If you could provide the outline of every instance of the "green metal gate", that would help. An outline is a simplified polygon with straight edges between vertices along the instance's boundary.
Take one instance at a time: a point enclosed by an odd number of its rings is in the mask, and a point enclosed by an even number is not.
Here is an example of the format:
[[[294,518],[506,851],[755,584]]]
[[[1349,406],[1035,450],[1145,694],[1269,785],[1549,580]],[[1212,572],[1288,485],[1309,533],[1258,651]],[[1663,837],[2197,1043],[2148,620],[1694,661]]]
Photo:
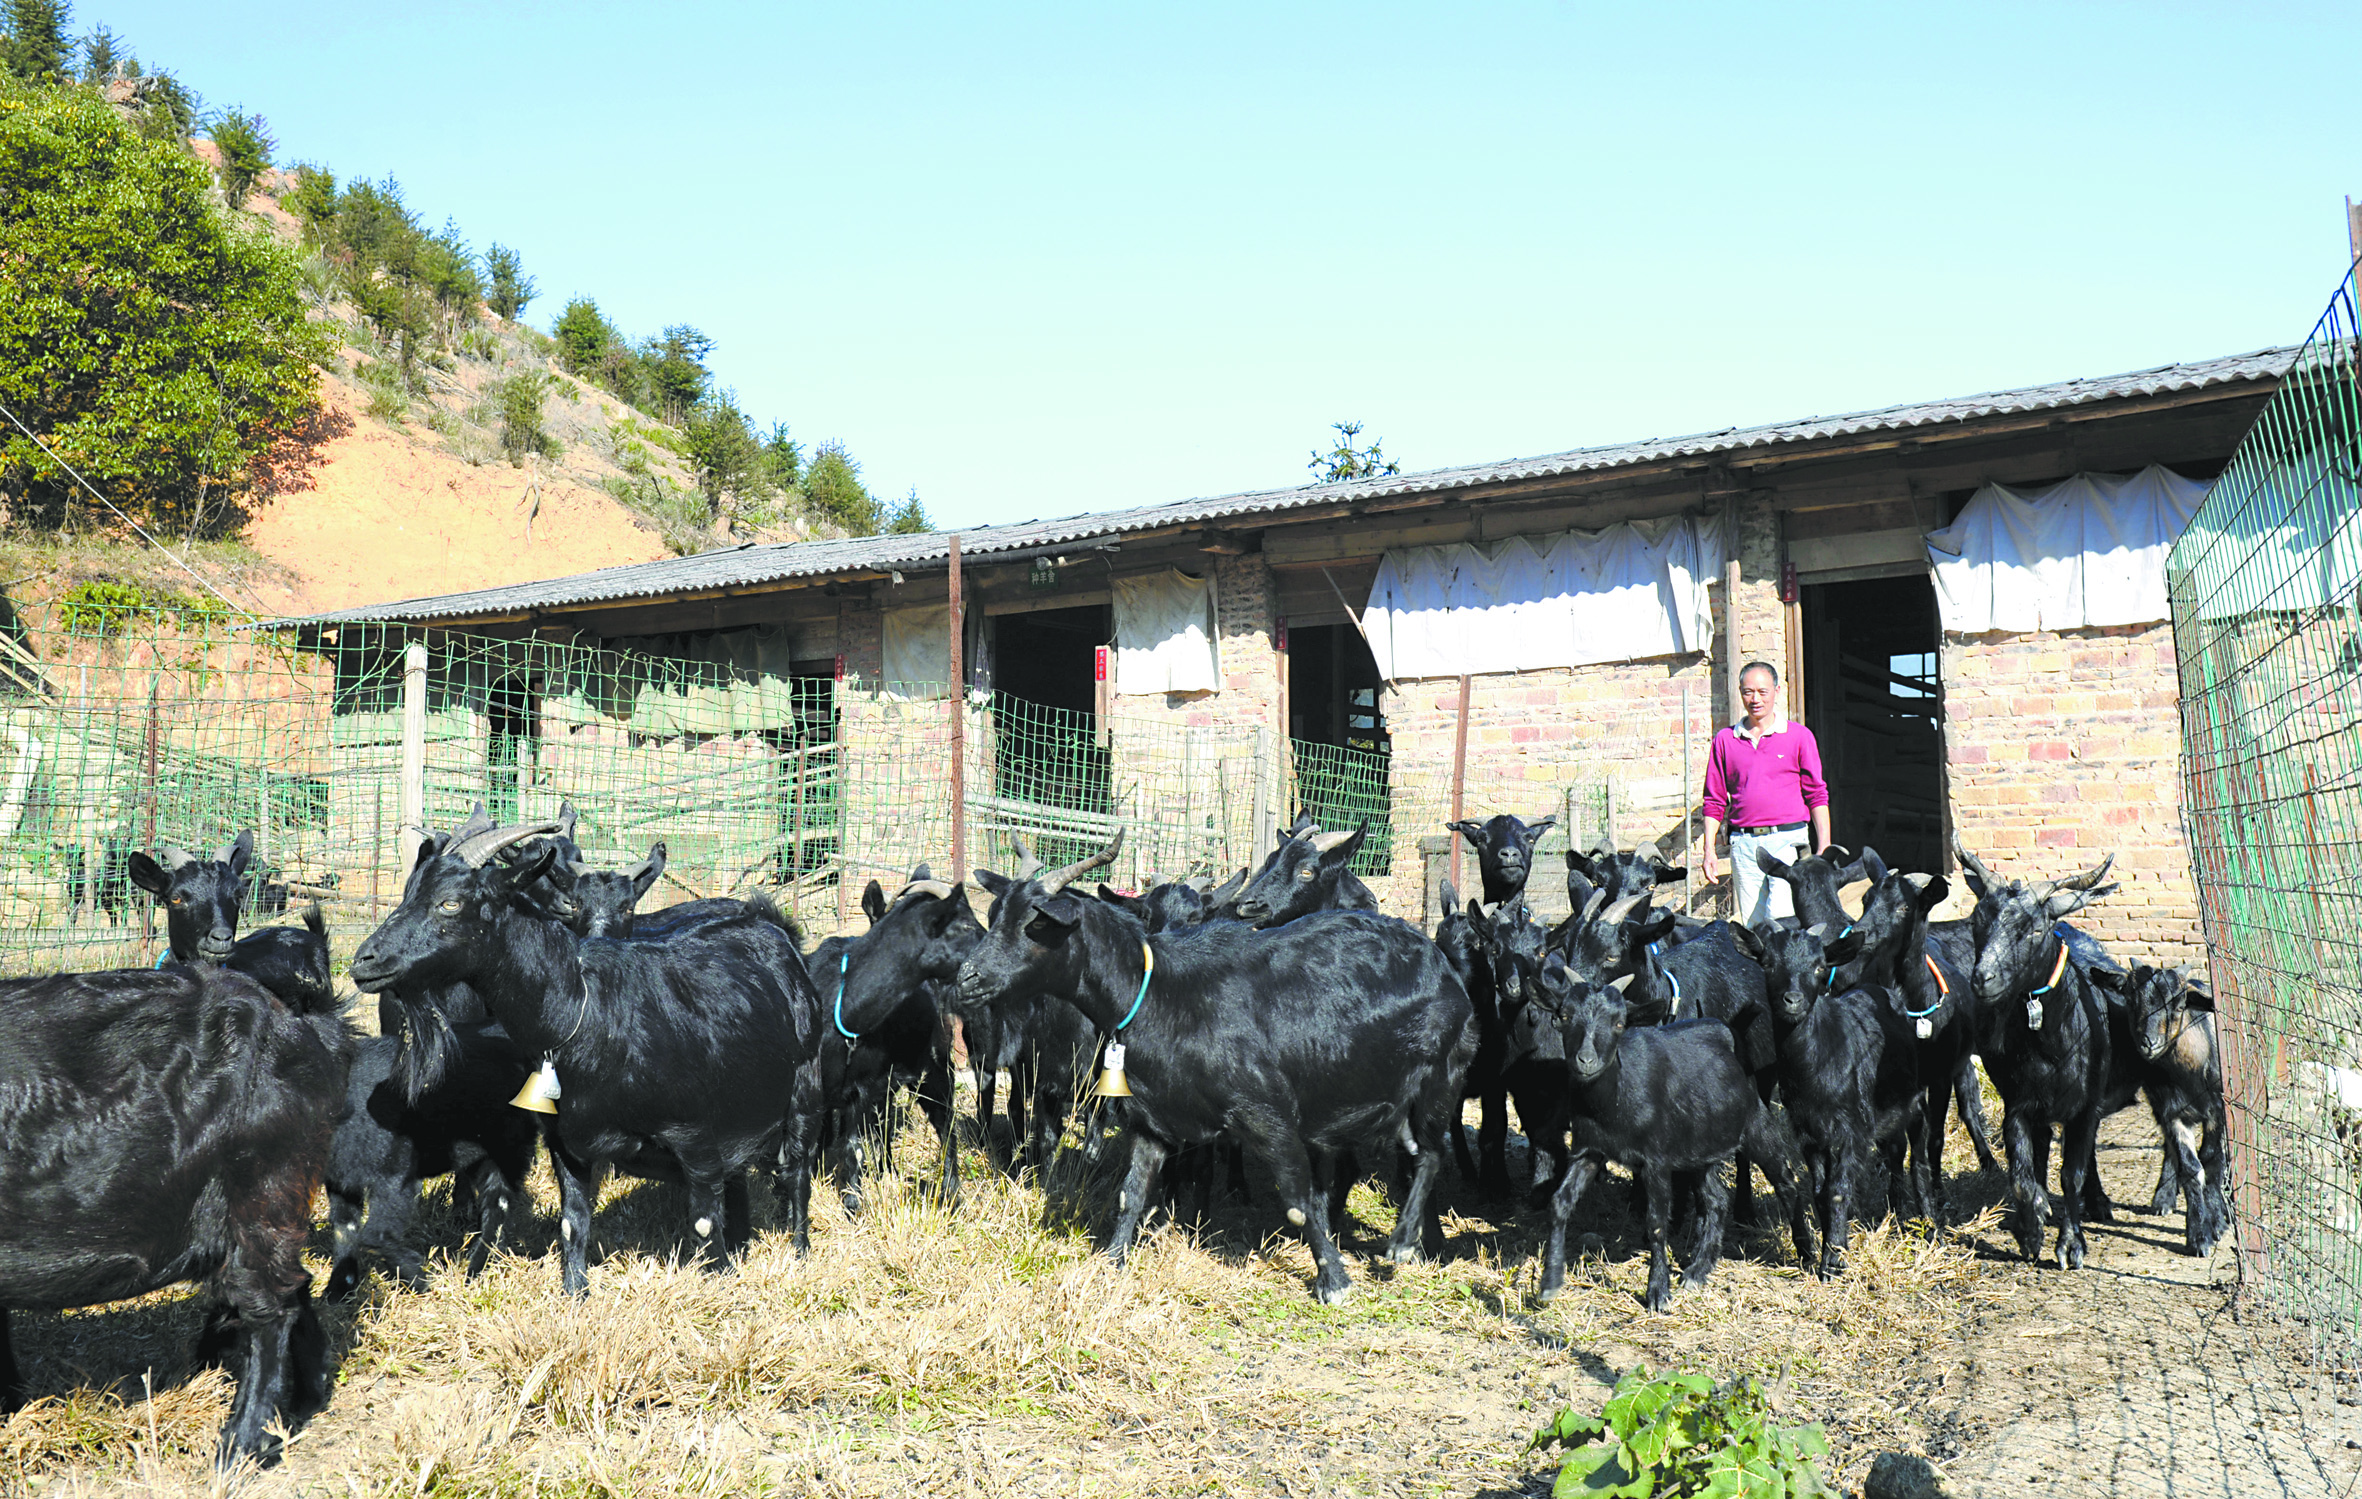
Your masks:
[[[2187,828],[2219,1007],[2229,1118],[2234,1215],[2243,1277],[2312,1332],[2321,1355],[2349,1369],[2362,1359],[2362,407],[2351,291],[2342,287],[2170,557],[2168,578],[2179,667]]]

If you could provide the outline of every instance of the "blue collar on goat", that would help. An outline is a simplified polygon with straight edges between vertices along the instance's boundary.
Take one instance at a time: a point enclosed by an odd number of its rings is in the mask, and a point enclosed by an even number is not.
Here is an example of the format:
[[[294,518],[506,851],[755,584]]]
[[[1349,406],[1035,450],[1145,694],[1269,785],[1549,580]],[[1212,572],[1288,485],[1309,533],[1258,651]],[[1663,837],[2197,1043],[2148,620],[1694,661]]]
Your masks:
[[[834,1006],[833,1017],[836,1030],[850,1043],[858,1042],[859,1034],[848,1029],[844,1022],[844,1003],[847,973],[851,951],[848,947],[840,953],[839,980]]]
[[[1139,989],[1133,1002],[1123,1019],[1116,1024],[1115,1031],[1120,1033],[1128,1027],[1136,1017],[1146,997],[1154,970],[1154,952],[1144,939],[1141,946],[1144,969]]]

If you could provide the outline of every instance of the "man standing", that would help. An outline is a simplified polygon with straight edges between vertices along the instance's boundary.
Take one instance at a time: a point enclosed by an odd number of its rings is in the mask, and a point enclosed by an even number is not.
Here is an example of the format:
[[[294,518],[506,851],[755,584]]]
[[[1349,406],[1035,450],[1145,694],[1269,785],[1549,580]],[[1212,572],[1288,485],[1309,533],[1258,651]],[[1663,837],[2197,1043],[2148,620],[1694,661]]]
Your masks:
[[[1787,722],[1780,710],[1777,670],[1758,660],[1742,667],[1739,680],[1744,719],[1718,733],[1710,749],[1702,806],[1706,826],[1702,866],[1708,881],[1718,878],[1715,843],[1727,823],[1736,898],[1735,919],[1751,925],[1794,914],[1790,886],[1763,873],[1757,855],[1765,850],[1789,862],[1805,852],[1809,824],[1811,851],[1820,852],[1830,843],[1830,814],[1818,743],[1807,728]]]

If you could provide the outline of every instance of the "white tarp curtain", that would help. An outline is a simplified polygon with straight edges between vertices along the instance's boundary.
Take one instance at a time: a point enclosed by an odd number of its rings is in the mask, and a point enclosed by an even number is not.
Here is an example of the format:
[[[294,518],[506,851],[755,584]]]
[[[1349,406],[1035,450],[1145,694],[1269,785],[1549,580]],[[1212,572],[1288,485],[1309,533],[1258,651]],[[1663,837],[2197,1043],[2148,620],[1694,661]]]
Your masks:
[[[1926,536],[1944,630],[1958,633],[2047,630],[2149,623],[2168,618],[2165,565],[2173,543],[2197,512],[2210,486],[2153,465],[2133,475],[2083,473],[2039,491],[1989,484],[1977,491],[1951,526]]]
[[[887,609],[883,619],[882,662],[886,696],[905,700],[930,700],[944,697],[950,675],[949,604]]]
[[[1175,569],[1148,575],[1112,579],[1112,610],[1117,653],[1115,690],[1120,696],[1217,690],[1221,686],[1214,642],[1212,577],[1194,577]]]
[[[1617,525],[1595,532],[1576,531],[1504,540],[1489,551],[1468,543],[1389,551],[1379,565],[1362,623],[1382,677],[1391,680],[1524,670],[1640,659],[1707,650],[1712,625],[1707,585],[1722,569],[1724,553],[1720,520],[1672,517]]]

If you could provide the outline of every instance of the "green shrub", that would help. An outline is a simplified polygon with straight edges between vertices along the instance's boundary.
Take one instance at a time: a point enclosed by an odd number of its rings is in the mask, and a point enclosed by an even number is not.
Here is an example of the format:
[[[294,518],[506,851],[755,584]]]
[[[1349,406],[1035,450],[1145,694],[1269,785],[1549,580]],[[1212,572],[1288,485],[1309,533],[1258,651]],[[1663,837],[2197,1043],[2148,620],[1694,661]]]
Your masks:
[[[296,254],[264,233],[236,229],[217,211],[204,168],[179,149],[144,142],[90,89],[0,88],[0,397],[54,450],[135,516],[177,526],[220,522],[222,498],[245,483],[251,462],[315,406],[319,362],[332,347],[324,330],[307,324]],[[28,438],[13,432],[0,445],[0,485],[16,518],[40,526],[60,525],[77,487]]]
[[[170,625],[191,612],[205,613],[204,607],[191,597],[170,591],[152,592],[136,584],[96,578],[79,584],[59,598],[59,623],[70,636],[106,638],[135,620],[150,619]]]
[[[522,466],[526,458],[538,454],[555,460],[561,450],[557,440],[546,430],[542,405],[552,390],[553,380],[541,371],[521,371],[495,384],[492,393],[498,403],[501,445],[513,466]]]
[[[1532,1437],[1528,1449],[1574,1448],[1553,1485],[1554,1499],[1596,1495],[1628,1499],[1809,1499],[1831,1493],[1813,1460],[1829,1451],[1821,1425],[1783,1426],[1777,1424],[1757,1382],[1745,1376],[1719,1387],[1702,1375],[1651,1375],[1637,1368],[1622,1378],[1598,1417],[1578,1416],[1570,1407]]]
[[[494,242],[483,256],[488,283],[486,301],[493,312],[505,321],[514,322],[537,294],[537,286],[533,278],[523,273],[520,255],[513,249]]]

